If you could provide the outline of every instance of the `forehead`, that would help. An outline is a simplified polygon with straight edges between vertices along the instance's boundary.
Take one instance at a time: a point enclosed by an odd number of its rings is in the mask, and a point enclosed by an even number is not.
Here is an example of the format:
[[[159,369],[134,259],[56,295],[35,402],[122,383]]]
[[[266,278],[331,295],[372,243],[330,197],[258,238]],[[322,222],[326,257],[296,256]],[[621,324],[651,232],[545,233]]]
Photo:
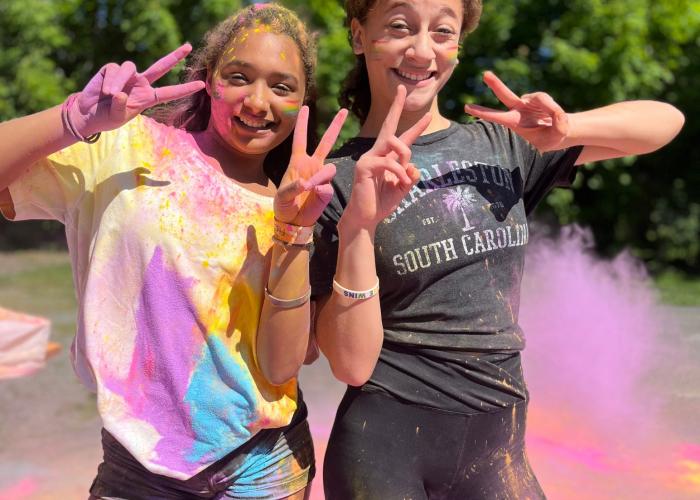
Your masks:
[[[463,14],[463,0],[377,0],[368,15],[371,19],[372,14],[386,15],[396,12],[403,12],[410,13],[424,19],[431,19],[439,17],[451,17],[461,22]]]
[[[289,36],[272,32],[272,28],[262,24],[253,28],[244,29],[235,35],[227,45],[218,62],[219,67],[236,61],[243,62],[247,65],[261,68],[272,67],[278,72],[292,73],[303,78],[304,74],[304,68],[299,48],[294,40]]]

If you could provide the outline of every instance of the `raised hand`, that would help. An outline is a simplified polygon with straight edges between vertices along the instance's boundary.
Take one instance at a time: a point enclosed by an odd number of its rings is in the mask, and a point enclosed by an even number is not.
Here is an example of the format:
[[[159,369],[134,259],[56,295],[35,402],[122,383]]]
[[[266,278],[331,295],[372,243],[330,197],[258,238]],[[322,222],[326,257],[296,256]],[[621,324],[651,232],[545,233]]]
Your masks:
[[[330,183],[336,172],[335,166],[331,164],[324,165],[324,161],[332,149],[339,135],[348,113],[344,108],[339,111],[324,134],[315,151],[310,157],[307,152],[307,134],[309,111],[308,106],[303,106],[298,115],[294,132],[291,159],[274,200],[274,212],[277,220],[288,223],[301,226],[310,226],[314,224],[332,198],[333,190]]]
[[[484,120],[500,124],[512,130],[530,143],[541,152],[561,149],[570,131],[570,122],[567,113],[556,103],[552,97],[543,92],[528,94],[519,97],[513,92],[493,73],[487,71],[484,75],[484,81],[502,103],[507,107],[509,111],[503,111],[477,105],[465,105],[465,112]]]
[[[157,61],[142,73],[138,72],[133,62],[127,61],[122,64],[108,63],[92,78],[74,101],[68,111],[72,123],[83,136],[118,128],[146,109],[157,104],[181,98],[203,89],[206,84],[202,81],[196,81],[175,85],[156,88],[151,85],[176,66],[192,49],[191,44],[185,44]]]
[[[431,122],[431,114],[427,114],[399,137],[395,136],[406,98],[406,88],[401,84],[373,147],[360,157],[355,167],[354,181],[350,200],[342,217],[345,221],[360,227],[372,229],[395,209],[400,201],[406,196],[420,176],[418,169],[410,163],[411,153],[410,147]]]

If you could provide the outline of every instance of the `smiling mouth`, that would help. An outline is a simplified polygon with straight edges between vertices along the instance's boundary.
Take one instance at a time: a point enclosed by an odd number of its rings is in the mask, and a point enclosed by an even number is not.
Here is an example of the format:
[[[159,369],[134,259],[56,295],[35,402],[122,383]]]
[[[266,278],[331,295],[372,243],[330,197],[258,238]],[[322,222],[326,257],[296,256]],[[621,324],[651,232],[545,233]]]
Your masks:
[[[417,83],[428,80],[432,78],[436,75],[436,71],[416,72],[410,72],[404,71],[394,68],[393,71],[398,77],[405,81],[412,83]]]
[[[258,120],[242,117],[237,115],[234,119],[238,125],[247,130],[255,132],[258,132],[270,130],[277,124],[275,122],[266,120]]]

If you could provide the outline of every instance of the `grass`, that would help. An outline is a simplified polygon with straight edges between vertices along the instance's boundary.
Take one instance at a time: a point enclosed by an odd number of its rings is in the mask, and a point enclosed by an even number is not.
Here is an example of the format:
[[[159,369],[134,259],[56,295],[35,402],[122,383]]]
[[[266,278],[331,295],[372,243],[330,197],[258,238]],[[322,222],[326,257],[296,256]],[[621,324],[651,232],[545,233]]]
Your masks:
[[[53,337],[67,345],[75,332],[75,320],[76,302],[69,256],[64,252],[24,251],[22,252],[0,253],[0,306],[26,313],[47,317],[52,321]]]
[[[68,340],[74,332],[76,303],[69,258],[66,252],[44,251],[21,251],[23,252],[0,253],[0,306],[24,312],[48,317],[52,320],[55,334],[63,340]],[[654,280],[663,303],[671,305],[700,307],[700,278],[687,276],[678,271],[667,271],[656,276]]]
[[[659,291],[662,302],[670,305],[687,306],[700,306],[700,277],[692,277],[675,270],[670,270],[662,273],[655,277],[655,283]]]

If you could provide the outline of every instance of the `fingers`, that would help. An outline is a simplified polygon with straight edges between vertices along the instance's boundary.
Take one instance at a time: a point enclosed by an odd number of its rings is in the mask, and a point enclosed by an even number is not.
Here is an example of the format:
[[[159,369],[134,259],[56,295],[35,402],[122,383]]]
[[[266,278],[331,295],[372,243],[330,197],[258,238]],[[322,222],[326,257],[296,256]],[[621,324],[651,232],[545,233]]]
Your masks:
[[[102,67],[101,72],[103,75],[100,92],[105,95],[111,95],[122,90],[120,87],[117,91],[112,91],[113,84],[121,68],[121,66],[115,63],[109,63]]]
[[[137,72],[135,64],[130,61],[126,61],[114,71],[110,71],[105,77],[103,84],[103,92],[105,95],[114,96],[118,93],[123,91],[124,88]]]
[[[332,163],[324,166],[309,179],[298,179],[286,185],[280,187],[277,193],[279,200],[283,202],[290,202],[302,193],[314,190],[323,185],[329,185],[336,172],[336,167]]]
[[[410,128],[403,133],[399,138],[403,143],[410,147],[413,143],[425,130],[431,122],[432,118],[432,114],[428,112],[416,123]]]
[[[157,100],[156,97],[156,92],[153,93],[153,103],[149,104],[147,107],[155,104],[167,102],[185,97],[201,90],[205,88],[205,82],[201,81],[194,81],[185,83],[157,88]]]
[[[393,159],[398,159],[398,161],[402,166],[406,167],[410,160],[411,156],[411,152],[410,147],[398,138],[394,136],[387,139],[387,144],[391,149],[392,152],[390,154]]]
[[[307,142],[307,135],[309,112],[308,106],[302,106],[298,114],[294,131],[292,149],[292,155],[301,154],[306,154]]]
[[[167,73],[173,68],[191,52],[192,46],[188,43],[186,43],[181,46],[169,54],[158,60],[141,74],[148,80],[149,84],[154,82]]]
[[[401,185],[405,187],[412,184],[413,182],[411,178],[407,173],[405,167],[398,163],[395,159],[384,157],[373,158],[373,161],[369,163],[368,168],[371,174],[375,177],[381,177],[387,173],[392,174],[396,177]]]
[[[399,85],[397,89],[396,95],[381,129],[378,135],[377,140],[378,143],[387,138],[395,135],[403,109],[406,97],[406,89],[403,85]]]
[[[333,197],[334,192],[333,187],[329,184],[324,184],[318,186],[314,188],[314,192],[320,203],[322,204],[323,208],[330,202]]]
[[[553,98],[548,94],[544,92],[537,92],[523,97],[523,100],[527,102],[528,101],[543,108],[547,112],[552,116],[560,114],[565,114],[565,112]]]
[[[321,139],[313,156],[318,160],[323,161],[331,151],[342,129],[344,123],[348,115],[348,110],[343,108],[335,116],[333,120]]]
[[[483,78],[484,83],[489,87],[500,101],[510,109],[522,103],[520,97],[513,92],[491,71],[485,71]]]
[[[336,173],[336,166],[333,164],[325,165],[305,182],[307,190],[325,184],[329,184],[331,180],[332,180]]]
[[[466,104],[464,107],[464,111],[478,118],[503,125],[510,128],[516,127],[520,124],[521,116],[521,112],[515,109],[507,111],[496,110],[494,109],[482,106],[470,104]]]

